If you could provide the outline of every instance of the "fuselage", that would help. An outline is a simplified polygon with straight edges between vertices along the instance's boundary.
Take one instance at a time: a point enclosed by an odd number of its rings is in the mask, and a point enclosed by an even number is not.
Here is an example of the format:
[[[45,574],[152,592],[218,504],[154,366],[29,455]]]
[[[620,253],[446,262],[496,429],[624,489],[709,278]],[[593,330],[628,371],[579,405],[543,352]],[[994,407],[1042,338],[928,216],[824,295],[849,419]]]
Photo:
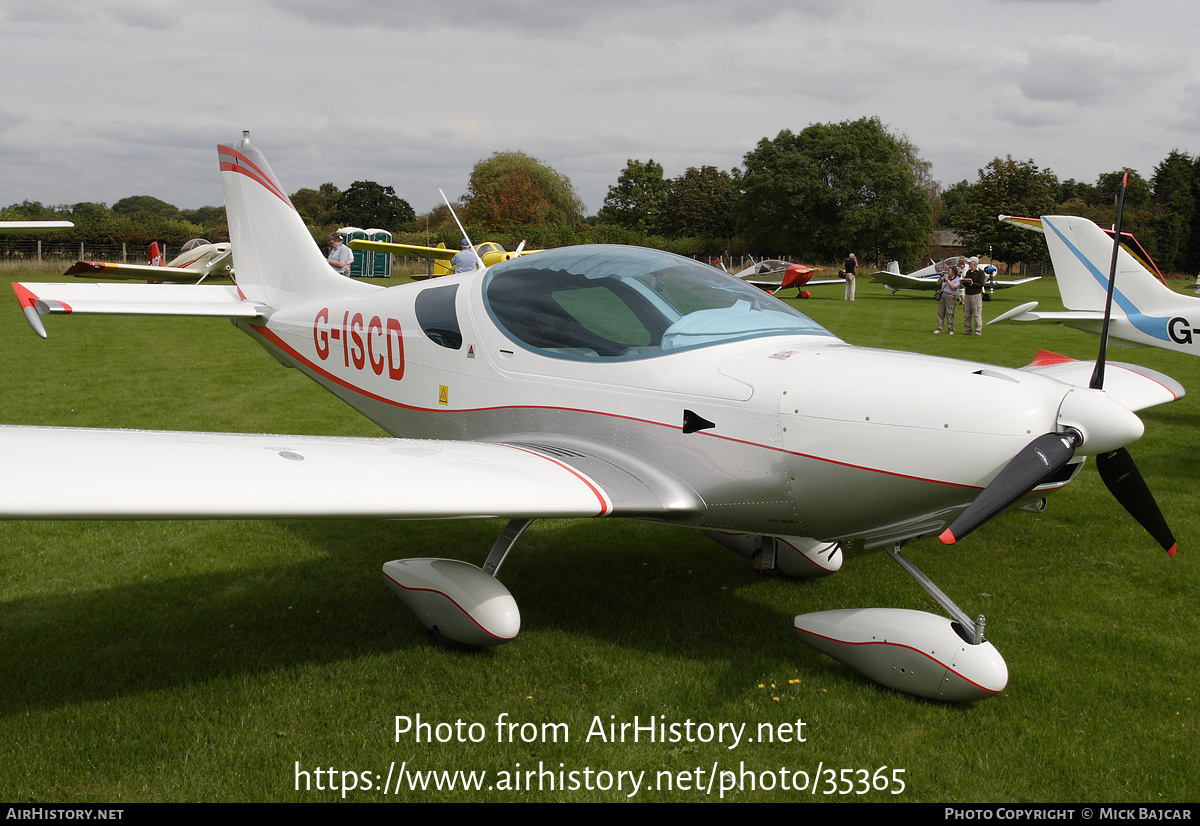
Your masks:
[[[607,356],[589,347],[533,345],[513,333],[513,310],[487,294],[487,274],[480,272],[291,307],[273,314],[265,325],[237,322],[286,363],[299,368],[395,436],[535,444],[594,445],[608,451],[614,462],[647,464],[687,486],[703,500],[703,515],[692,523],[719,529],[832,539],[863,537],[870,545],[940,531],[1023,446],[1036,436],[1057,429],[1060,406],[1072,387],[1031,373],[927,356],[852,347],[815,325],[803,333],[763,333],[675,348],[639,344]],[[690,432],[683,426],[689,414],[705,424]],[[1069,474],[1044,487],[1052,490],[1068,480]]]

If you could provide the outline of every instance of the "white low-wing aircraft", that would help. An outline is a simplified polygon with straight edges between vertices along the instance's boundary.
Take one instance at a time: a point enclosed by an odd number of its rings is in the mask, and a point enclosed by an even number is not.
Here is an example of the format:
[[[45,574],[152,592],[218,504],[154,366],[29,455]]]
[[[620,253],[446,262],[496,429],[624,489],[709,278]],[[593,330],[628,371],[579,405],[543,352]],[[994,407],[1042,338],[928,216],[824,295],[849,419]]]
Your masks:
[[[1111,365],[1104,390],[1086,387],[1091,363],[1068,362],[1022,370],[847,345],[785,303],[708,266],[669,253],[625,246],[581,246],[549,250],[469,273],[385,289],[333,274],[261,153],[244,138],[218,149],[238,275],[238,285],[16,284],[19,301],[37,333],[46,314],[91,312],[228,316],[281,362],[302,371],[400,439],[0,427],[0,451],[11,468],[36,468],[0,481],[0,519],[330,517],[435,518],[498,517],[510,519],[482,568],[448,559],[402,559],[384,564],[385,581],[434,634],[471,646],[506,643],[520,630],[518,606],[494,575],[533,518],[624,517],[693,527],[768,568],[799,576],[823,576],[839,570],[846,541],[885,547],[954,617],[884,608],[801,615],[794,621],[802,639],[885,685],[930,698],[959,701],[992,696],[1007,684],[1007,667],[976,621],[959,609],[898,551],[903,541],[933,534],[951,543],[1010,505],[1036,502],[1068,482],[1091,454],[1118,500],[1173,553],[1174,539],[1124,447],[1144,432],[1135,410],[1179,398],[1183,388],[1161,373]]]
[[[903,274],[889,270],[872,273],[871,278],[872,283],[879,283],[890,289],[893,295],[902,290],[933,291],[939,290],[938,281],[940,276],[949,266],[957,263],[959,256],[951,256],[910,274]],[[985,289],[985,299],[990,300],[991,293],[998,289],[1005,289],[1038,280],[1041,276],[1035,276],[1012,280],[998,280],[989,272]]]
[[[80,261],[70,267],[64,274],[107,279],[149,280],[159,282],[200,283],[211,275],[232,275],[233,264],[231,243],[213,243],[199,237],[186,242],[177,256],[165,264],[154,263],[144,264]],[[150,248],[149,257],[154,258],[157,254],[157,241]]]
[[[1017,322],[1060,323],[1100,336],[1109,282],[1108,275],[1113,246],[1110,236],[1092,221],[1074,216],[1043,216],[1040,220],[1000,215],[1000,221],[1042,232],[1046,239],[1065,312],[1037,312],[1037,302],[1022,304],[988,323]],[[1179,294],[1162,283],[1122,246],[1118,254],[1116,283],[1109,334],[1114,344],[1126,347],[1151,346],[1200,356],[1200,298]]]

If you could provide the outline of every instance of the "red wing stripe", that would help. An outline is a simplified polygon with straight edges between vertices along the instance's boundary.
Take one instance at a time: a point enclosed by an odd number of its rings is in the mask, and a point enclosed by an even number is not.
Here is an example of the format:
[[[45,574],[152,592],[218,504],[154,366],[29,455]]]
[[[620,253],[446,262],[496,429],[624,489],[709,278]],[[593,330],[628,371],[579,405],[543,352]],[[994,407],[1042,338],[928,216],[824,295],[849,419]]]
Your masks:
[[[588,477],[574,468],[558,460],[541,453],[526,448],[513,445],[508,446],[513,448],[549,461],[563,469],[568,471],[577,477],[590,489],[600,502],[600,511],[596,516],[603,516],[610,512],[612,505],[602,490]]]

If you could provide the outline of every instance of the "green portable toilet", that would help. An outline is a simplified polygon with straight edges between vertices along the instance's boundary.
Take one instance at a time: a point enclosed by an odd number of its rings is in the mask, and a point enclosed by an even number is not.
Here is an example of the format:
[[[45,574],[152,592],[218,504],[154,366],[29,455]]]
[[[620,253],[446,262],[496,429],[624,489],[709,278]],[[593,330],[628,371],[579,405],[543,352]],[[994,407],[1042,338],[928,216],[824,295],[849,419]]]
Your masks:
[[[350,273],[351,277],[362,277],[370,275],[369,252],[360,250],[351,250],[354,254],[354,260],[351,266]],[[346,244],[354,240],[367,240],[367,234],[363,229],[355,227],[344,227],[336,231],[343,237]]]
[[[386,278],[390,276],[391,272],[392,257],[390,253],[373,251],[368,253],[369,257],[365,271],[370,277]],[[393,236],[391,232],[384,229],[370,228],[365,231],[366,240],[391,244]]]

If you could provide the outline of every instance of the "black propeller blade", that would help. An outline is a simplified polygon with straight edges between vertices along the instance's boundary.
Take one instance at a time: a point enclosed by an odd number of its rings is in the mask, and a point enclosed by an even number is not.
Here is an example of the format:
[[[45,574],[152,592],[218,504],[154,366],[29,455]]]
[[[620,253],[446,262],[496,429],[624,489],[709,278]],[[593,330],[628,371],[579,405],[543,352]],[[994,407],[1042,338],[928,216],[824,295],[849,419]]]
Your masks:
[[[1018,453],[940,537],[943,543],[952,544],[1012,504],[1070,462],[1081,435],[1072,429],[1061,433],[1049,433],[1037,438]],[[1175,555],[1176,541],[1162,513],[1127,449],[1123,448],[1097,456],[1097,467],[1103,481],[1115,498],[1153,537],[1171,556]],[[1093,390],[1103,390],[1107,346],[1120,242],[1120,233],[1128,176],[1126,172],[1119,194],[1113,253],[1110,266],[1108,290],[1099,352],[1089,387]]]
[[[1072,430],[1060,433],[1048,433],[1038,437],[1018,453],[940,537],[944,544],[953,544],[1006,508],[1066,465],[1073,456],[1080,435]]]
[[[1175,555],[1177,543],[1161,511],[1128,451],[1124,447],[1112,452],[1097,456],[1097,469],[1105,485],[1118,501],[1151,535],[1171,556]]]

